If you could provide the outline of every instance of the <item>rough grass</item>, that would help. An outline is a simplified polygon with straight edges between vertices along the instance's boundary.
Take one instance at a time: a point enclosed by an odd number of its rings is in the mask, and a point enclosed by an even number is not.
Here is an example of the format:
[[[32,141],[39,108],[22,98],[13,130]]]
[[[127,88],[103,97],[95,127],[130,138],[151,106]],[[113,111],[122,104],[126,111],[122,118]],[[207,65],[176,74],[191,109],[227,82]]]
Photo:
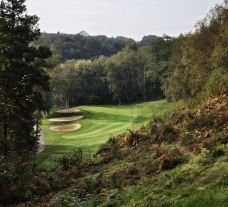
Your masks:
[[[218,160],[212,165],[203,166],[196,162],[187,164],[170,171],[166,171],[156,176],[146,176],[136,185],[130,185],[118,190],[115,196],[115,198],[106,200],[107,206],[112,204],[113,206],[134,207],[147,207],[151,206],[164,207],[228,207],[227,175],[228,171],[227,162],[227,157],[224,157]],[[110,191],[105,193],[110,194]]]
[[[77,108],[82,111],[76,115],[83,115],[84,119],[71,123],[80,123],[83,127],[75,132],[53,132],[48,128],[51,126],[59,125],[59,123],[52,123],[48,122],[48,119],[64,116],[69,116],[69,114],[64,114],[54,113],[44,118],[42,122],[42,128],[44,135],[45,149],[38,157],[38,164],[40,168],[50,169],[56,165],[56,160],[66,154],[78,148],[82,149],[84,154],[88,154],[95,153],[101,145],[107,141],[111,137],[121,133],[129,129],[135,129],[150,120],[154,116],[158,116],[163,114],[168,111],[170,111],[174,108],[175,104],[166,102],[165,100],[158,100],[160,101],[147,102],[139,104],[120,106],[82,106]]]

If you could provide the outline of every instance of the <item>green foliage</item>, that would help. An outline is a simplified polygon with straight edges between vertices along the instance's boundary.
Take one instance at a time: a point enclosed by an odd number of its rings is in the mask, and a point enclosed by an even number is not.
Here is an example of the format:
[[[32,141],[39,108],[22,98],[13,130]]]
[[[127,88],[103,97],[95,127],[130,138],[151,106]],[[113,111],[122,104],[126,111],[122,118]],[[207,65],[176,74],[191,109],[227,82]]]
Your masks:
[[[122,104],[131,103],[139,101],[144,101],[152,99],[156,99],[164,97],[164,93],[166,86],[166,82],[169,72],[169,60],[173,48],[179,40],[169,37],[165,37],[161,38],[157,38],[148,46],[140,47],[136,44],[129,44],[120,52],[108,58],[106,57],[101,57],[91,60],[78,60],[68,61],[56,67],[55,70],[50,73],[51,79],[51,86],[53,94],[53,98],[54,104],[62,106],[65,105],[66,107],[80,104],[111,104],[109,103]]]
[[[220,148],[217,148],[212,151],[212,156],[213,158],[217,158],[221,156],[225,155],[224,149]]]
[[[80,164],[81,164],[83,160],[82,151],[80,148],[78,151],[73,151],[72,153],[61,158],[59,160],[60,165],[62,166],[64,170],[67,170],[73,166],[76,167],[74,166],[78,167],[78,171],[80,171]]]
[[[202,157],[201,162],[201,163],[206,164],[210,164],[216,162],[214,161],[220,157],[225,155],[224,147],[222,146],[218,146],[220,147],[215,147],[209,150],[210,151],[205,151]]]
[[[0,191],[5,192],[0,199],[6,202],[13,202],[26,199],[31,196],[29,191],[26,190],[31,173],[31,162],[35,159],[37,140],[33,127],[38,122],[36,114],[47,110],[43,97],[46,92],[49,88],[48,82],[49,78],[45,68],[47,67],[45,59],[50,57],[51,53],[47,47],[33,47],[30,43],[39,37],[40,32],[37,26],[38,17],[28,15],[26,11],[25,0],[2,0],[0,3],[0,67],[0,121],[0,155],[1,159],[0,168],[1,173],[0,178]]]
[[[204,97],[205,98],[214,97],[222,95],[228,91],[228,75],[227,71],[221,70],[214,70],[210,76],[207,83],[206,82],[205,88],[203,93]]]
[[[34,42],[35,45],[42,46],[48,46],[53,53],[53,57],[48,61],[54,65],[65,62],[66,60],[70,60],[75,59],[75,60],[86,59],[90,59],[95,58],[101,56],[110,56],[118,52],[124,48],[128,43],[134,42],[134,40],[122,37],[113,38],[109,38],[105,36],[86,36],[78,34],[75,35],[71,34],[64,34],[60,33],[54,34],[42,33],[39,39]]]
[[[227,1],[225,1],[223,5],[216,6],[204,20],[198,23],[197,28],[195,32],[184,37],[179,45],[171,56],[170,60],[171,62],[172,73],[170,75],[166,92],[167,97],[174,100],[192,98],[199,94],[206,99],[207,97],[219,95],[227,91],[227,52],[228,32],[227,28],[228,18]]]
[[[165,117],[157,117],[153,119],[150,123],[150,136],[151,136],[153,141],[157,143],[167,142],[168,143],[172,143],[176,140],[178,135],[177,134],[176,130],[172,127],[172,118],[171,118],[173,115]],[[173,110],[173,114],[174,112],[176,110]]]

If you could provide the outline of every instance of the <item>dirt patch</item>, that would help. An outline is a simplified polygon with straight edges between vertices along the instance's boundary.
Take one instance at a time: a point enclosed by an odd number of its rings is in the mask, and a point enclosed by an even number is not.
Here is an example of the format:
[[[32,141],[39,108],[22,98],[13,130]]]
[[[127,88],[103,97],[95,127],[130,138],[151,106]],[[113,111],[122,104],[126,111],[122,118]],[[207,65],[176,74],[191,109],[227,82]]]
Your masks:
[[[72,109],[66,109],[57,111],[57,113],[77,113],[81,111],[78,109],[70,108]]]
[[[55,126],[48,128],[51,130],[55,132],[70,132],[75,131],[81,128],[81,125],[79,124],[72,124],[74,125],[69,125]]]
[[[49,122],[70,122],[79,120],[85,117],[83,116],[74,116],[70,117],[66,117],[56,118],[48,119]]]

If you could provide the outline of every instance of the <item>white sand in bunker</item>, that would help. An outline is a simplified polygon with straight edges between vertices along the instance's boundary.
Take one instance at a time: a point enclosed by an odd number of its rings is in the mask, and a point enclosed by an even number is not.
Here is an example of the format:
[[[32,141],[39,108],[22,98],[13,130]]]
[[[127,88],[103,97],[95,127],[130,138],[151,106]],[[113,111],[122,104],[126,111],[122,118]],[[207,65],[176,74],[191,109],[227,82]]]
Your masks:
[[[54,126],[49,128],[49,129],[55,132],[72,132],[77,130],[81,128],[81,124],[73,124],[71,125]]]
[[[76,113],[81,111],[78,109],[70,108],[72,109],[66,109],[57,111],[57,113]]]
[[[49,122],[67,122],[76,121],[81,119],[85,117],[83,116],[73,116],[69,117],[65,117],[57,118],[48,119]]]

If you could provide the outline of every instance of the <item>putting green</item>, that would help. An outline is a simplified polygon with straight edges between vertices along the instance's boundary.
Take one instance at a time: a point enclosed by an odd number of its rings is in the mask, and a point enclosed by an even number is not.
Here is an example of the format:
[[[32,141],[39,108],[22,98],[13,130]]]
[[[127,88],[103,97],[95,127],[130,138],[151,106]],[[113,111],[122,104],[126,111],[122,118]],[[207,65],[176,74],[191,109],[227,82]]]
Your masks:
[[[164,100],[159,100],[161,101],[148,102],[137,104],[121,106],[85,106],[77,107],[81,112],[76,115],[83,115],[85,118],[71,123],[74,124],[80,123],[82,127],[78,130],[74,132],[54,132],[49,129],[49,127],[60,125],[62,123],[51,123],[47,119],[59,117],[59,113],[44,118],[42,122],[42,129],[44,136],[45,150],[38,155],[38,163],[40,168],[51,168],[55,166],[57,159],[79,148],[83,150],[84,155],[89,155],[96,152],[100,145],[106,142],[111,137],[119,134],[129,129],[135,129],[147,121],[151,120],[152,116],[160,115],[167,111],[171,111],[175,105],[172,103],[168,103]]]

